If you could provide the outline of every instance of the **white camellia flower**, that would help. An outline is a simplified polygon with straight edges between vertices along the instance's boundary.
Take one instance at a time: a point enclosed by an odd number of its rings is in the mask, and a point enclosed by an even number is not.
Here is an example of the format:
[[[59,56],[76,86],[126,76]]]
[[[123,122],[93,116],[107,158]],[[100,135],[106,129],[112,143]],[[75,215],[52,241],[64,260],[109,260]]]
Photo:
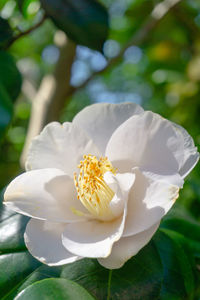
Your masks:
[[[56,122],[50,123],[33,141],[30,148],[26,164],[27,172],[19,176],[10,183],[6,190],[4,204],[14,211],[31,217],[25,232],[25,243],[31,254],[39,260],[49,265],[60,265],[73,262],[84,257],[97,258],[100,264],[109,269],[119,268],[130,258],[146,245],[156,231],[162,218],[172,206],[177,198],[185,177],[192,169],[198,161],[199,155],[189,134],[181,127],[150,111],[144,112],[141,107],[133,103],[121,104],[95,104],[85,108],[75,117],[72,123],[67,122],[62,125]]]

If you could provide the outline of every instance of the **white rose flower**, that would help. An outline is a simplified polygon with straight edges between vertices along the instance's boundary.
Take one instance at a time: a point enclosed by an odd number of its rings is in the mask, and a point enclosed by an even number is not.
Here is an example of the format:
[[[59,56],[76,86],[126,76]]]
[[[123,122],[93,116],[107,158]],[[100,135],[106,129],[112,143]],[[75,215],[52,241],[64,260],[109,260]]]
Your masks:
[[[19,176],[10,183],[6,189],[4,203],[11,209],[32,218],[27,225],[25,235],[25,243],[31,254],[39,260],[49,265],[60,265],[73,262],[84,257],[97,258],[100,264],[109,269],[119,268],[149,242],[158,227],[162,217],[166,214],[178,197],[179,189],[183,186],[184,178],[192,169],[198,161],[199,155],[189,134],[181,127],[150,111],[144,112],[141,107],[133,103],[122,104],[94,104],[82,110],[74,119],[72,123],[67,122],[62,125],[56,122],[51,123],[45,127],[41,134],[34,139],[30,148],[26,164],[27,172]]]

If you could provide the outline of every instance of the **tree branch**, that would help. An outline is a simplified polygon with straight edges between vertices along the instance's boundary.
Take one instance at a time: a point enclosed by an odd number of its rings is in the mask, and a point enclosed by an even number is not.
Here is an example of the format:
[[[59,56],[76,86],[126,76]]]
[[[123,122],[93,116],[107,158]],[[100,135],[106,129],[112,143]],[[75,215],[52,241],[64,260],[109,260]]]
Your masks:
[[[4,48],[5,49],[9,48],[13,43],[22,37],[29,34],[30,33],[38,28],[43,24],[47,17],[46,14],[44,14],[40,21],[27,30],[23,32],[21,32],[17,35],[15,36],[11,39],[10,39]]]
[[[30,142],[33,138],[40,133],[44,126],[48,123],[59,119],[60,113],[63,108],[65,104],[66,99],[65,95],[66,95],[69,88],[70,81],[71,75],[71,70],[72,64],[74,60],[76,47],[74,43],[66,38],[63,32],[65,39],[63,44],[60,49],[60,54],[59,59],[56,65],[54,73],[51,75],[46,75],[43,79],[41,83],[38,91],[35,97],[32,102],[32,107],[27,136],[21,158],[21,165],[24,169],[24,166]]]
[[[195,24],[194,19],[190,18],[188,18],[187,12],[182,8],[179,6],[180,7],[175,7],[173,11],[174,16],[180,21],[183,25],[184,26],[189,29],[189,30],[192,34],[191,35],[191,39],[193,39],[200,35],[200,30],[198,26]]]

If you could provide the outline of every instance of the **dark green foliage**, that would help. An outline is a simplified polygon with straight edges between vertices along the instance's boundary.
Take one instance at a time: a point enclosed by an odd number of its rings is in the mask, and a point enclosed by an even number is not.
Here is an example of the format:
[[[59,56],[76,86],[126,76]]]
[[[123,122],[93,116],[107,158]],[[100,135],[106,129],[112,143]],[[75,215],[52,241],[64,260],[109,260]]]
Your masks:
[[[173,299],[194,299],[195,281],[194,277],[195,267],[190,260],[191,255],[188,251],[186,243],[183,236],[175,232],[169,230],[163,229],[158,232],[154,239],[161,257],[164,268],[164,278],[161,291],[160,297],[162,300]]]
[[[25,2],[28,2],[28,1],[25,0],[17,0],[16,2],[17,2],[17,4],[21,12],[23,10],[23,6]],[[30,1],[29,2],[30,2]]]
[[[90,48],[102,51],[102,47],[107,37],[108,33],[108,15],[107,11],[98,1],[94,0],[79,0],[75,1],[71,0],[60,0],[56,1],[52,0],[41,0],[42,5],[46,12],[48,16],[50,16],[56,25],[66,33],[72,40],[78,44],[84,45]]]
[[[4,47],[4,45],[5,47],[7,43],[13,36],[13,32],[7,20],[4,19],[0,17],[0,49]]]
[[[2,137],[6,128],[10,122],[12,117],[13,110],[11,98],[9,96],[6,90],[2,84],[0,82],[0,138]]]
[[[140,299],[144,299],[148,300],[157,298],[160,291],[162,280],[162,268],[159,256],[154,246],[151,243],[139,252],[140,253],[131,259],[121,268],[113,271],[111,286],[111,299],[116,300],[125,299],[123,300]],[[96,260],[84,259],[67,266],[63,268],[61,276],[75,281],[82,285],[98,298],[101,300],[106,299],[108,280],[108,270],[99,265]]]
[[[13,112],[13,109],[12,102],[16,100],[16,99],[19,94],[21,88],[22,80],[21,76],[17,68],[13,58],[12,56],[4,51],[0,51],[0,137],[3,136],[4,132],[11,120]]]
[[[5,89],[12,101],[15,101],[20,92],[21,88],[22,80],[21,75],[19,71],[16,66],[15,62],[12,56],[6,52],[4,51],[0,51],[0,82]]]

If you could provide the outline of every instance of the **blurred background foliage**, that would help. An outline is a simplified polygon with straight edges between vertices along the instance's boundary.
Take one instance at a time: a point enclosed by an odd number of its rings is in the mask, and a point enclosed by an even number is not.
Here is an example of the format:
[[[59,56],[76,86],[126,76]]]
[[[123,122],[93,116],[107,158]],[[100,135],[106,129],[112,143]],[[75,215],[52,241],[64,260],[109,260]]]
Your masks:
[[[88,104],[99,102],[135,102],[183,126],[193,136],[196,146],[200,147],[200,2],[196,0],[183,0],[176,4],[164,17],[157,20],[152,28],[148,26],[151,13],[160,0],[101,0],[102,6],[93,6],[90,13],[91,23],[97,22],[94,28],[84,23],[83,10],[79,9],[79,16],[66,9],[65,13],[70,15],[70,20],[66,23],[65,16],[57,9],[55,1],[19,0],[0,0],[0,135],[1,139],[0,156],[0,189],[4,188],[10,180],[23,171],[19,162],[26,138],[32,105],[36,98],[43,79],[51,75],[58,66],[64,36],[63,29],[76,44],[74,57],[70,71],[70,93],[64,97],[64,103],[59,111],[59,121],[71,121],[75,114]],[[178,203],[187,214],[199,222],[200,218],[200,168],[198,164],[187,179],[179,198]],[[138,43],[130,42],[141,31],[144,36]],[[91,7],[91,1],[84,1],[86,11]],[[80,24],[76,28],[75,20],[79,20]],[[107,11],[109,16],[109,32],[108,30]],[[73,3],[69,0],[62,3]],[[51,14],[50,19],[45,13]],[[82,2],[78,0],[77,7]],[[105,26],[99,27],[100,22]]]

